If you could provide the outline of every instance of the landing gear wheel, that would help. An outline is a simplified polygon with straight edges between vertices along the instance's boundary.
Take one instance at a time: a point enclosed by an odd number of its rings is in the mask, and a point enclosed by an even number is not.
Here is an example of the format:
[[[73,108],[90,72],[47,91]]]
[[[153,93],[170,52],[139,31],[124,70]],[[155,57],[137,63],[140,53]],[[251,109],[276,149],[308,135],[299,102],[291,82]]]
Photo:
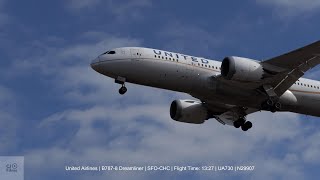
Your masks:
[[[124,94],[127,92],[127,88],[124,86],[122,86],[119,90],[119,94],[123,95]]]
[[[280,110],[281,108],[281,104],[282,103],[279,102],[275,103],[275,106],[276,110]]]
[[[266,102],[268,106],[272,107],[274,104],[273,100],[269,99],[268,98],[267,102]]]
[[[250,130],[248,129],[252,128],[252,123],[250,121],[246,121],[241,127],[242,130],[245,131]]]
[[[235,120],[233,124],[235,128],[239,128],[245,123],[245,119],[241,118],[239,118],[236,122]]]
[[[235,128],[240,128],[241,126],[240,122],[241,123],[240,121],[239,123],[238,119],[236,122],[235,120],[233,124]]]

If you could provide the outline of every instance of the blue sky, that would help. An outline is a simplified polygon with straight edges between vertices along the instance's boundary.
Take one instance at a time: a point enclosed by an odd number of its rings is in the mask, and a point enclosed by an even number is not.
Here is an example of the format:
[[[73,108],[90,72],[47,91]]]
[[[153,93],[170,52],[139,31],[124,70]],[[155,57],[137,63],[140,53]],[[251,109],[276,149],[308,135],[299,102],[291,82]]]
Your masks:
[[[102,52],[112,48],[124,46],[137,46],[152,47],[220,60],[229,55],[242,56],[261,60],[270,58],[315,41],[319,39],[319,18],[320,1],[307,0],[268,0],[220,1],[200,1],[196,2],[140,0],[133,1],[123,0],[100,0],[16,1],[0,0],[0,155],[25,155],[25,179],[88,179],[94,177],[94,179],[162,179],[166,178],[177,179],[235,179],[313,179],[319,177],[320,153],[320,122],[318,118],[288,113],[259,113],[248,116],[254,124],[254,128],[245,133],[231,127],[221,125],[214,120],[196,126],[174,122],[169,117],[169,106],[173,99],[191,98],[185,94],[128,84],[128,93],[124,96],[118,95],[118,86],[112,80],[93,71],[89,66],[90,61]],[[65,165],[177,165],[255,165],[256,170],[252,172],[232,173],[162,173],[125,173],[113,172],[107,173],[67,172],[63,169]],[[318,80],[320,71],[318,66],[305,76]]]

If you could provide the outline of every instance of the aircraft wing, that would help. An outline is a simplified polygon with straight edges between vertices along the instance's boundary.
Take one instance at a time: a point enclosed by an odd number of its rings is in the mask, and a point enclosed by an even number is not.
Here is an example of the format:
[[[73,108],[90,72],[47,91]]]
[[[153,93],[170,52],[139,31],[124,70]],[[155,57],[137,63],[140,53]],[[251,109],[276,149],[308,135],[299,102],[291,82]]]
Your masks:
[[[290,87],[301,77],[303,76],[305,72],[316,66],[320,63],[320,40],[311,44],[282,55],[278,56],[262,62],[263,67],[265,71],[268,71],[275,75],[270,78],[266,78],[263,84],[270,84],[273,88],[275,93],[280,96]]]

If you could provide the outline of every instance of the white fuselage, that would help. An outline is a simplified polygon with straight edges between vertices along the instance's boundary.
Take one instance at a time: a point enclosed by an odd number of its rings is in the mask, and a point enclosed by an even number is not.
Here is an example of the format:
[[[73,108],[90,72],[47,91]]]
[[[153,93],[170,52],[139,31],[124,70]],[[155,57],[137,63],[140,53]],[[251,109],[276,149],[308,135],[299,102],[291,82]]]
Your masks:
[[[229,83],[222,83],[216,80],[220,73],[221,62],[213,60],[176,53],[154,49],[135,47],[125,47],[123,48],[112,49],[116,53],[108,54],[103,54],[93,61],[91,65],[97,72],[112,78],[122,77],[126,79],[126,82],[187,93],[199,99],[206,99],[224,104],[249,107],[258,109],[265,97],[260,96],[256,91],[246,89],[245,83],[236,87]],[[316,116],[320,116],[320,111],[318,111],[320,104],[320,82],[318,81],[302,78],[300,78],[297,82],[288,89],[279,99],[283,105],[283,111],[288,111]]]

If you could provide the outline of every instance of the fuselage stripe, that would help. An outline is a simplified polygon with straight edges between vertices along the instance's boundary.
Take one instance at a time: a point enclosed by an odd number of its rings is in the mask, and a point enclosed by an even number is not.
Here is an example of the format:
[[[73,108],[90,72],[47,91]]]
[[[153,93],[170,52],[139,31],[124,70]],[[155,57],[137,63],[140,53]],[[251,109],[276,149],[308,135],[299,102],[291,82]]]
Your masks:
[[[300,90],[295,90],[289,89],[290,91],[303,93],[310,94],[320,94],[320,92],[304,91]]]

